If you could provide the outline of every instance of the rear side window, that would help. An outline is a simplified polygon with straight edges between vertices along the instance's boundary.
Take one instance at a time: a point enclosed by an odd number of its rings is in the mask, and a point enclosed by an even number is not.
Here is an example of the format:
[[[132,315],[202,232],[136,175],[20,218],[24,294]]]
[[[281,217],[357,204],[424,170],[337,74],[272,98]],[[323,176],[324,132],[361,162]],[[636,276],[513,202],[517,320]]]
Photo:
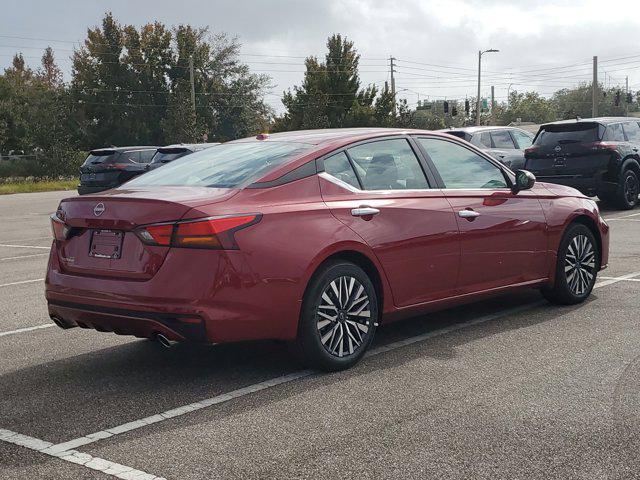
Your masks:
[[[623,131],[622,124],[618,123],[619,124],[611,124],[606,127],[605,135],[604,139],[611,141],[624,142],[625,140]]]
[[[324,161],[324,166],[325,172],[342,181],[356,188],[360,189],[360,184],[347,156],[343,151],[337,154],[327,158]]]
[[[497,130],[491,132],[491,136],[493,141],[494,148],[505,149],[515,149],[515,146],[511,137],[507,130]]]
[[[415,154],[406,139],[393,139],[391,140],[382,140],[364,144],[348,149],[349,154],[366,190],[391,190],[414,189],[425,189],[429,188],[425,175]]]
[[[640,142],[640,125],[636,122],[628,122],[622,125],[628,141],[636,142]]]
[[[433,138],[419,138],[418,141],[424,149],[438,171],[446,189],[498,189],[507,188],[505,177],[499,168],[473,151],[461,145],[449,141]]]
[[[480,146],[488,148],[492,148],[492,145],[491,136],[489,132],[482,132],[480,135]]]
[[[100,164],[106,164],[115,163],[118,156],[118,153],[114,151],[94,151],[89,154],[84,163],[83,166],[93,165]]]
[[[241,188],[264,176],[276,168],[298,157],[311,150],[314,146],[307,144],[270,141],[252,141],[248,142],[232,142],[196,152],[138,177],[127,183],[127,186],[196,186],[219,188]]]
[[[589,123],[577,123],[571,124],[550,125],[542,129],[539,133],[535,141],[535,145],[540,146],[553,146],[574,143],[582,143],[595,142],[599,140],[599,129],[597,124]]]
[[[167,163],[182,157],[190,153],[187,149],[183,148],[159,148],[153,157],[152,163]]]
[[[138,153],[140,153],[140,157],[139,162],[142,163],[150,163],[156,151],[155,149],[150,149],[148,150],[143,150]]]

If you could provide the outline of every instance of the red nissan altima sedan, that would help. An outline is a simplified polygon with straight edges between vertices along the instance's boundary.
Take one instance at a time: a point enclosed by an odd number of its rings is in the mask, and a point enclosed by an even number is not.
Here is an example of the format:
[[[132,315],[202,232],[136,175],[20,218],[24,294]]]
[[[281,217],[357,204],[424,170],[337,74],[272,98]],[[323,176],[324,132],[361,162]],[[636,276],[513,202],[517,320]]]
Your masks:
[[[50,316],[61,328],[79,327],[161,340],[217,343],[262,339],[291,340],[310,365],[327,370],[345,369],[358,361],[369,347],[379,324],[521,288],[539,288],[547,299],[558,304],[576,304],[589,297],[599,271],[608,265],[609,228],[593,201],[571,188],[537,182],[529,171],[512,171],[459,138],[427,131],[384,129],[338,129],[279,133],[234,141],[190,155],[104,193],[64,199],[51,219],[54,236],[45,283]]]

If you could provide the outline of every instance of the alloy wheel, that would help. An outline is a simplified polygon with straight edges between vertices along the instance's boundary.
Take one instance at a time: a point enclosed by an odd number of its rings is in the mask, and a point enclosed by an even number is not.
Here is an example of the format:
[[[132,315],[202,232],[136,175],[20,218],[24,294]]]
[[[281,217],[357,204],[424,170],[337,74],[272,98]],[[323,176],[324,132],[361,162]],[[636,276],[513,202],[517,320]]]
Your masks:
[[[367,340],[371,330],[371,320],[370,299],[363,285],[355,278],[351,276],[341,276],[330,282],[321,295],[321,300],[316,310],[316,322],[318,334],[321,342],[325,349],[331,354],[338,357],[344,357],[354,354]]]
[[[639,191],[638,179],[634,174],[628,174],[625,180],[624,189],[624,194],[627,201],[631,205],[636,203],[638,199]]]
[[[566,281],[569,288],[574,295],[581,296],[587,292],[595,276],[596,271],[595,260],[595,250],[589,238],[585,235],[578,235],[573,238],[568,247],[565,257],[565,271]]]

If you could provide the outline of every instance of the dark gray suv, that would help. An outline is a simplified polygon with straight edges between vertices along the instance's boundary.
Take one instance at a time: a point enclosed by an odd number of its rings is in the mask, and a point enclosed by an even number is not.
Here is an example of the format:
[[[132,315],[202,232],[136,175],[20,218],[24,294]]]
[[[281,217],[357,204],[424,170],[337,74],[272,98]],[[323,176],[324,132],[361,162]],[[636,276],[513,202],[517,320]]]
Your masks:
[[[526,161],[525,168],[535,174],[540,181],[562,184],[576,188],[586,195],[593,196],[597,195],[603,202],[610,203],[621,209],[632,209],[637,205],[640,192],[640,119],[627,117],[601,117],[557,122],[541,125],[533,144],[525,153]]]
[[[487,126],[478,126],[444,130],[441,131],[461,138],[473,144],[513,170],[522,169],[524,166],[524,150],[530,146],[533,140],[534,136],[530,133],[515,127]]]

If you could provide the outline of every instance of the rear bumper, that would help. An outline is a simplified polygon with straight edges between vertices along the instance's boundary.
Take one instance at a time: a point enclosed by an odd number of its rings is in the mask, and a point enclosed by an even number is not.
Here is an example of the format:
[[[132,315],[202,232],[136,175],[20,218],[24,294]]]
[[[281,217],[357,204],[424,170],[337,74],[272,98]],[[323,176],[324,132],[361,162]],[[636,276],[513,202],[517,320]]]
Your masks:
[[[102,307],[91,305],[71,303],[54,300],[48,302],[49,316],[64,328],[71,328],[76,327],[92,329],[102,332],[111,332],[121,335],[131,335],[141,338],[151,338],[158,334],[162,334],[170,340],[177,341],[189,341],[203,343],[207,342],[205,324],[202,318],[195,315],[173,314]]]
[[[88,276],[64,271],[59,262],[57,248],[54,242],[51,253],[45,286],[45,292],[50,316],[54,316],[70,327],[76,326],[121,334],[148,338],[162,332],[169,340],[215,343],[268,339],[290,340],[296,337],[297,323],[303,290],[302,284],[292,280],[277,281],[272,273],[259,274],[247,263],[247,254],[237,251],[216,251],[200,249],[170,249],[162,265],[152,278],[146,280]]]
[[[586,177],[582,176],[564,175],[558,175],[540,176],[536,175],[537,181],[562,185],[574,188],[578,190],[583,194],[589,196],[594,196],[603,192],[607,193],[616,191],[616,183],[604,181],[601,176]]]
[[[80,184],[77,188],[79,195],[83,195],[96,193],[108,190],[117,186],[116,184],[112,185],[90,186]]]

